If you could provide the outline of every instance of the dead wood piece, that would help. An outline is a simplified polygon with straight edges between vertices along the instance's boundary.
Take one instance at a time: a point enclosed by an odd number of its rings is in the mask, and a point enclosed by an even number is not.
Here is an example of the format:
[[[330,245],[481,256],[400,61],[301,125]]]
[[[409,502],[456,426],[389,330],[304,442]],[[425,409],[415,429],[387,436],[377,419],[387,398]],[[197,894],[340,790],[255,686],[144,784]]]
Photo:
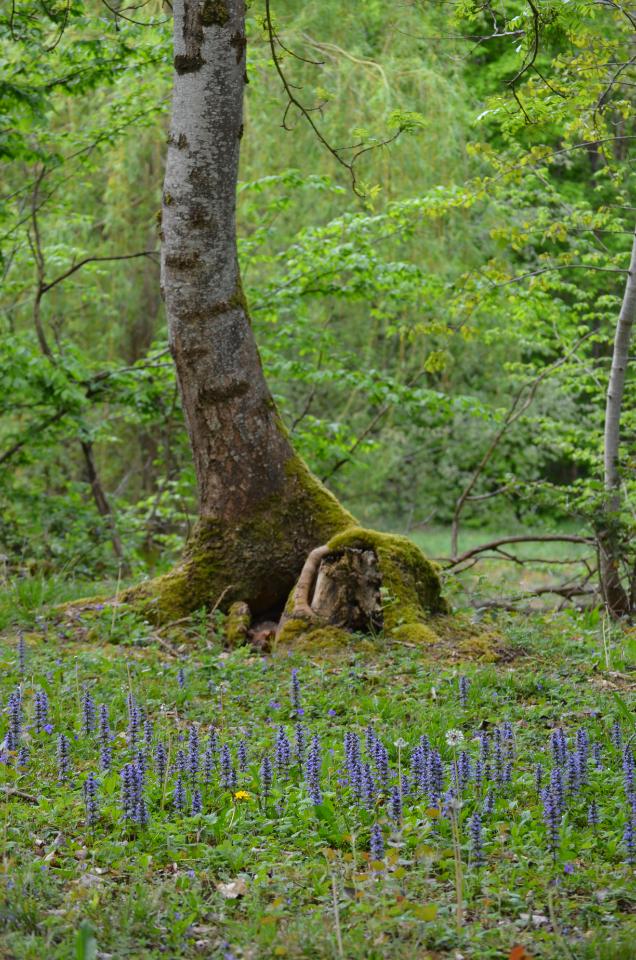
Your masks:
[[[365,631],[371,629],[380,629],[382,625],[382,611],[380,595],[382,580],[374,550],[350,549],[340,553],[328,554],[324,557],[318,571],[311,607],[314,616],[332,625],[356,631]]]

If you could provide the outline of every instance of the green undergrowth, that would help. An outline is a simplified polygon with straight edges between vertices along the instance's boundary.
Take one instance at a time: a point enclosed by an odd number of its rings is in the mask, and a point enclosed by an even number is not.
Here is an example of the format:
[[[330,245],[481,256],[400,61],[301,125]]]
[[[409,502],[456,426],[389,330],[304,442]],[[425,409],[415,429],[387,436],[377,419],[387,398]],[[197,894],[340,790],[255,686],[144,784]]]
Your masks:
[[[220,615],[212,626],[203,614],[162,633],[122,610],[97,607],[84,622],[26,624],[24,672],[20,673],[16,631],[8,630],[0,640],[0,742],[7,732],[9,695],[21,684],[28,763],[19,770],[15,754],[0,766],[0,956],[17,960],[66,960],[73,957],[256,960],[263,958],[475,958],[508,958],[516,945],[533,958],[636,958],[636,885],[622,845],[625,817],[620,754],[610,742],[610,726],[618,719],[626,739],[634,731],[634,640],[629,631],[609,630],[598,614],[499,618],[483,627],[500,638],[498,659],[485,663],[478,647],[464,646],[461,660],[449,637],[438,649],[355,635],[331,650],[260,653],[247,646],[224,650]],[[388,750],[391,767],[408,773],[408,756],[424,733],[451,767],[454,755],[445,735],[460,730],[467,753],[476,758],[475,732],[491,732],[507,720],[515,733],[513,785],[498,792],[492,814],[483,817],[484,866],[476,864],[468,820],[481,800],[467,790],[459,816],[463,921],[456,925],[456,868],[449,820],[428,804],[405,800],[402,823],[391,819],[388,797],[380,792],[371,811],[352,803],[342,773],[344,732],[364,733],[370,722]],[[567,810],[555,858],[550,852],[533,773],[537,759],[550,766],[549,735],[560,724],[569,738],[582,726],[603,750],[603,770],[591,769],[588,783]],[[248,764],[233,790],[202,784],[203,813],[190,815],[193,784],[186,778],[187,810],[174,810],[172,776],[155,783],[151,757],[158,739],[167,744],[170,766],[195,725],[203,748],[213,728],[235,757],[240,738],[248,745]],[[270,798],[262,798],[258,768],[282,724],[292,742],[297,718],[290,696],[291,669],[299,671],[303,726],[320,739],[322,754],[321,804],[311,803],[302,772],[293,760],[287,779],[275,776]],[[132,695],[153,724],[147,792],[149,822],[145,827],[122,820],[119,770],[135,755],[127,731],[127,702]],[[82,730],[82,700],[88,689],[96,705],[108,705],[112,735],[112,772],[100,771],[98,737]],[[97,821],[87,826],[82,786],[91,770],[99,781]],[[48,693],[50,732],[32,729],[34,692]],[[55,743],[60,732],[69,738],[71,766],[68,782],[59,782]],[[369,859],[369,835],[374,823],[381,827],[387,856],[380,862]],[[588,827],[584,809],[591,798],[599,804],[600,825]],[[459,677],[468,681],[467,702],[460,702]]]

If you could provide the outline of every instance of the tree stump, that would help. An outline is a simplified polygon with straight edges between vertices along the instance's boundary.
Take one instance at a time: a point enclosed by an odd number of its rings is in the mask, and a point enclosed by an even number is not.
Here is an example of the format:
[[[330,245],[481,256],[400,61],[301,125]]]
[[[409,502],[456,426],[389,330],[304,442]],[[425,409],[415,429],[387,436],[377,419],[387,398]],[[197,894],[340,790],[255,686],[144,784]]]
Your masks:
[[[345,638],[352,633],[375,633],[381,631],[388,637],[405,642],[428,644],[438,639],[431,625],[436,615],[448,613],[450,608],[442,596],[438,567],[426,558],[412,542],[401,536],[352,527],[335,536],[326,544],[310,551],[295,586],[289,597],[277,631],[276,641],[287,645],[298,639],[319,645],[323,640]]]
[[[318,571],[312,596],[309,602],[310,610],[319,620],[338,627],[361,632],[377,631],[382,628],[383,622],[380,588],[382,581],[375,553],[371,550],[350,548],[344,551],[331,553],[322,558]]]

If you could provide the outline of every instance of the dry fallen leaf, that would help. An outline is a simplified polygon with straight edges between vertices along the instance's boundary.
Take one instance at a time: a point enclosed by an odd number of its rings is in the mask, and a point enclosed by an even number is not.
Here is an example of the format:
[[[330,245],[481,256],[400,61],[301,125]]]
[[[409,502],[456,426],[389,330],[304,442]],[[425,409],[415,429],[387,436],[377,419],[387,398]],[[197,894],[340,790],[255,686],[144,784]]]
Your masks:
[[[532,960],[531,956],[522,945],[516,945],[511,948],[508,960]]]
[[[223,883],[224,882],[217,883],[216,888],[219,893],[225,898],[230,899],[235,899],[246,894],[247,890],[247,885],[244,879],[238,877],[237,879]]]

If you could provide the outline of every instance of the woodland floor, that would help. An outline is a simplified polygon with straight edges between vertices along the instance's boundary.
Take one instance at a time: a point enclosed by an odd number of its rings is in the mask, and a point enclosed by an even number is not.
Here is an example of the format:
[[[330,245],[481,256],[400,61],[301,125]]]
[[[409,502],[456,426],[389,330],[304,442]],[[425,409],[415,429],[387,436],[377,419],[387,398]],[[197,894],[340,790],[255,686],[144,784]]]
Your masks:
[[[29,749],[22,769],[14,752],[0,766],[0,958],[237,958],[512,958],[636,958],[636,883],[625,845],[626,806],[622,754],[610,735],[615,720],[622,726],[623,745],[635,731],[636,634],[609,630],[597,612],[496,616],[486,627],[497,640],[478,653],[487,659],[459,659],[450,642],[433,650],[353,636],[347,648],[316,654],[223,649],[218,621],[214,630],[199,616],[158,636],[129,614],[106,609],[70,629],[46,619],[36,624],[33,596],[22,607],[26,647],[21,673],[16,628],[7,627],[0,639],[0,743],[7,732],[9,695],[21,684],[24,722],[21,743]],[[460,749],[470,756],[472,775],[462,788],[459,828],[463,921],[456,925],[458,856],[453,850],[450,814],[424,796],[405,794],[401,821],[392,815],[388,798],[398,770],[409,776],[411,751],[424,733],[441,753],[448,776]],[[556,855],[551,852],[534,774],[537,761],[551,774],[550,733],[561,724],[571,748],[581,727],[600,751],[600,768],[590,759],[583,784],[567,791]],[[355,799],[344,766],[344,733],[359,733],[364,762],[368,724],[389,750],[390,779],[369,810]],[[218,752],[210,784],[189,769],[193,725],[203,754],[212,726],[237,765],[237,743],[246,741],[247,763],[232,791],[220,785]],[[120,770],[146,748],[147,826],[122,819]],[[321,804],[313,804],[294,751],[297,722],[322,745]],[[95,705],[108,705],[112,733],[110,773],[99,769],[99,732],[83,730],[87,689]],[[264,753],[272,757],[280,725],[291,741],[292,755],[288,772],[275,772],[271,795],[264,803],[259,770]],[[82,787],[90,770],[99,780],[97,823],[87,826]],[[491,781],[475,784],[474,769],[481,748],[475,733],[490,735]],[[184,812],[174,809],[175,770],[181,748],[186,755]],[[32,726],[35,691],[48,694],[47,727],[38,734]],[[470,825],[474,811],[482,811],[484,866],[477,864]],[[152,729],[130,733],[130,696],[152,722]],[[70,738],[68,780],[59,782],[57,736]],[[377,823],[382,828],[386,857],[373,861],[369,854],[370,828]],[[508,722],[503,761],[512,763],[508,779],[496,776],[498,734]],[[158,777],[154,759],[158,740],[168,747],[168,773]],[[290,701],[291,670],[298,670],[302,716]],[[195,779],[201,790],[203,812],[190,815]],[[460,730],[465,738],[457,748],[445,741],[448,730]],[[600,823],[588,825],[590,802],[597,803]],[[466,703],[460,701],[459,677],[469,682]],[[487,792],[492,794],[493,811],[483,812]]]

